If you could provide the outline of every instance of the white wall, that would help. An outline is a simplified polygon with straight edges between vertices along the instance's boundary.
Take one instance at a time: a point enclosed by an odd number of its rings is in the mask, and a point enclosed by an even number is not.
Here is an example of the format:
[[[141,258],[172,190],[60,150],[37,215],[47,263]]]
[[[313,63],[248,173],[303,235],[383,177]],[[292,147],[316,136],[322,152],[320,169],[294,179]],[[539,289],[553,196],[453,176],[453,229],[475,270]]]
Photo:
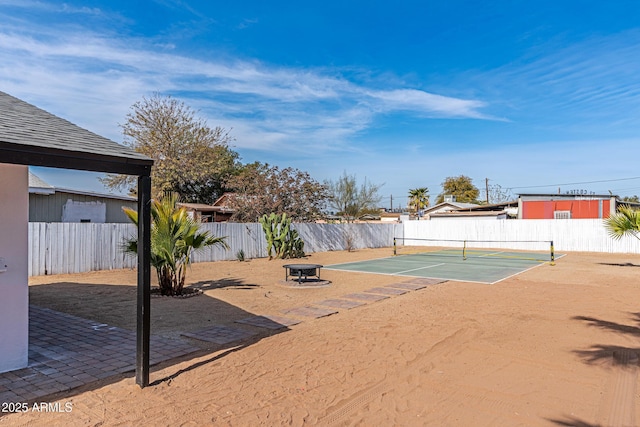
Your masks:
[[[0,274],[0,373],[25,367],[28,363],[28,182],[28,166],[0,164],[0,258],[4,258],[8,269]]]
[[[69,198],[63,206],[62,213],[62,222],[81,222],[102,223],[106,223],[106,204],[97,201],[87,202],[75,201]]]

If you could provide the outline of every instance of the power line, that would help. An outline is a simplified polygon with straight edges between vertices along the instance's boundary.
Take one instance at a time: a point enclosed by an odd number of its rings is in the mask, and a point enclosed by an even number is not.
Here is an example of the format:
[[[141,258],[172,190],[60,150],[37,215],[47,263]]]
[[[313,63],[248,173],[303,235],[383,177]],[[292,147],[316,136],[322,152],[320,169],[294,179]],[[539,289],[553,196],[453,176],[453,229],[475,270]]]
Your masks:
[[[640,177],[631,177],[629,178],[614,179],[606,180],[591,181],[577,182],[570,183],[552,184],[546,185],[526,186],[510,187],[511,189],[530,188],[555,187],[557,186],[572,185],[591,184],[596,183],[600,183],[613,182],[622,181],[635,180],[640,179]]]

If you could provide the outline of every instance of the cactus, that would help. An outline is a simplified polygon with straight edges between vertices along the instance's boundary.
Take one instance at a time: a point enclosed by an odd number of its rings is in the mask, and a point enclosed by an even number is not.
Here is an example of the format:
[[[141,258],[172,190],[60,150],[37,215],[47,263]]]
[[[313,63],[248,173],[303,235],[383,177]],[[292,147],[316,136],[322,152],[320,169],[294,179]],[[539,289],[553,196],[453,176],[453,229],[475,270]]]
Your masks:
[[[304,242],[299,236],[298,232],[295,230],[290,230],[287,240],[288,244],[288,254],[287,258],[300,258],[305,256],[304,251]]]
[[[291,219],[285,214],[278,214],[272,213],[268,216],[264,214],[259,221],[261,223],[267,243],[267,253],[270,260],[274,258],[296,258],[304,256],[304,243],[298,234],[296,230],[291,229]]]
[[[267,252],[269,259],[273,259],[273,255],[272,252],[275,253],[275,257],[279,258],[285,240],[290,227],[290,219],[286,218],[286,214],[279,214],[271,213],[268,217],[265,213],[260,219],[260,222],[265,233],[267,244]]]

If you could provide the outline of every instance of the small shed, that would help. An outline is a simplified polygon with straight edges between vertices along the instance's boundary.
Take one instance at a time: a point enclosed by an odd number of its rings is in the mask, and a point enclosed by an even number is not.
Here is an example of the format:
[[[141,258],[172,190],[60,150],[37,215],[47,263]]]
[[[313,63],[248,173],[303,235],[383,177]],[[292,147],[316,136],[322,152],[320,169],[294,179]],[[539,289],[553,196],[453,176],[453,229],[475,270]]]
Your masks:
[[[147,386],[149,382],[150,294],[150,206],[151,180],[150,176],[153,160],[130,149],[73,124],[4,92],[0,92],[0,183],[0,270],[0,286],[2,293],[0,300],[0,324],[3,328],[0,338],[0,373],[26,367],[28,363],[28,240],[29,193],[28,166],[39,166],[132,175],[138,177],[138,193],[137,206],[140,220],[138,230],[139,249],[138,260],[137,344],[136,367],[136,382],[142,387]]]
[[[230,220],[235,211],[236,210],[228,206],[231,193],[225,193],[215,201],[212,205],[196,203],[178,203],[178,205],[184,207],[191,217],[202,222],[226,222]]]

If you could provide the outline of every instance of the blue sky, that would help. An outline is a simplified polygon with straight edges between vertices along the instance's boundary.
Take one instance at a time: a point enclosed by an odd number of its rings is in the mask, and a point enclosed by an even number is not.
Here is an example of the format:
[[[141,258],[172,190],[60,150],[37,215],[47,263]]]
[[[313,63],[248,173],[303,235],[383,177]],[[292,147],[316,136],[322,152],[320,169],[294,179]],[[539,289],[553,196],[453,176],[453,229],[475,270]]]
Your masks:
[[[640,171],[638,167],[640,128],[640,1],[457,1],[268,1],[211,2],[170,0],[142,1],[90,1],[0,0],[0,89],[117,142],[122,142],[121,124],[133,103],[156,92],[180,98],[211,125],[232,129],[233,146],[245,163],[256,161],[306,170],[318,181],[336,178],[345,172],[382,185],[383,205],[405,205],[410,188],[427,187],[437,196],[446,177],[467,174],[482,191],[486,180],[518,193],[579,190],[626,195],[640,194]],[[39,169],[33,170],[52,185],[106,192],[93,174]]]

